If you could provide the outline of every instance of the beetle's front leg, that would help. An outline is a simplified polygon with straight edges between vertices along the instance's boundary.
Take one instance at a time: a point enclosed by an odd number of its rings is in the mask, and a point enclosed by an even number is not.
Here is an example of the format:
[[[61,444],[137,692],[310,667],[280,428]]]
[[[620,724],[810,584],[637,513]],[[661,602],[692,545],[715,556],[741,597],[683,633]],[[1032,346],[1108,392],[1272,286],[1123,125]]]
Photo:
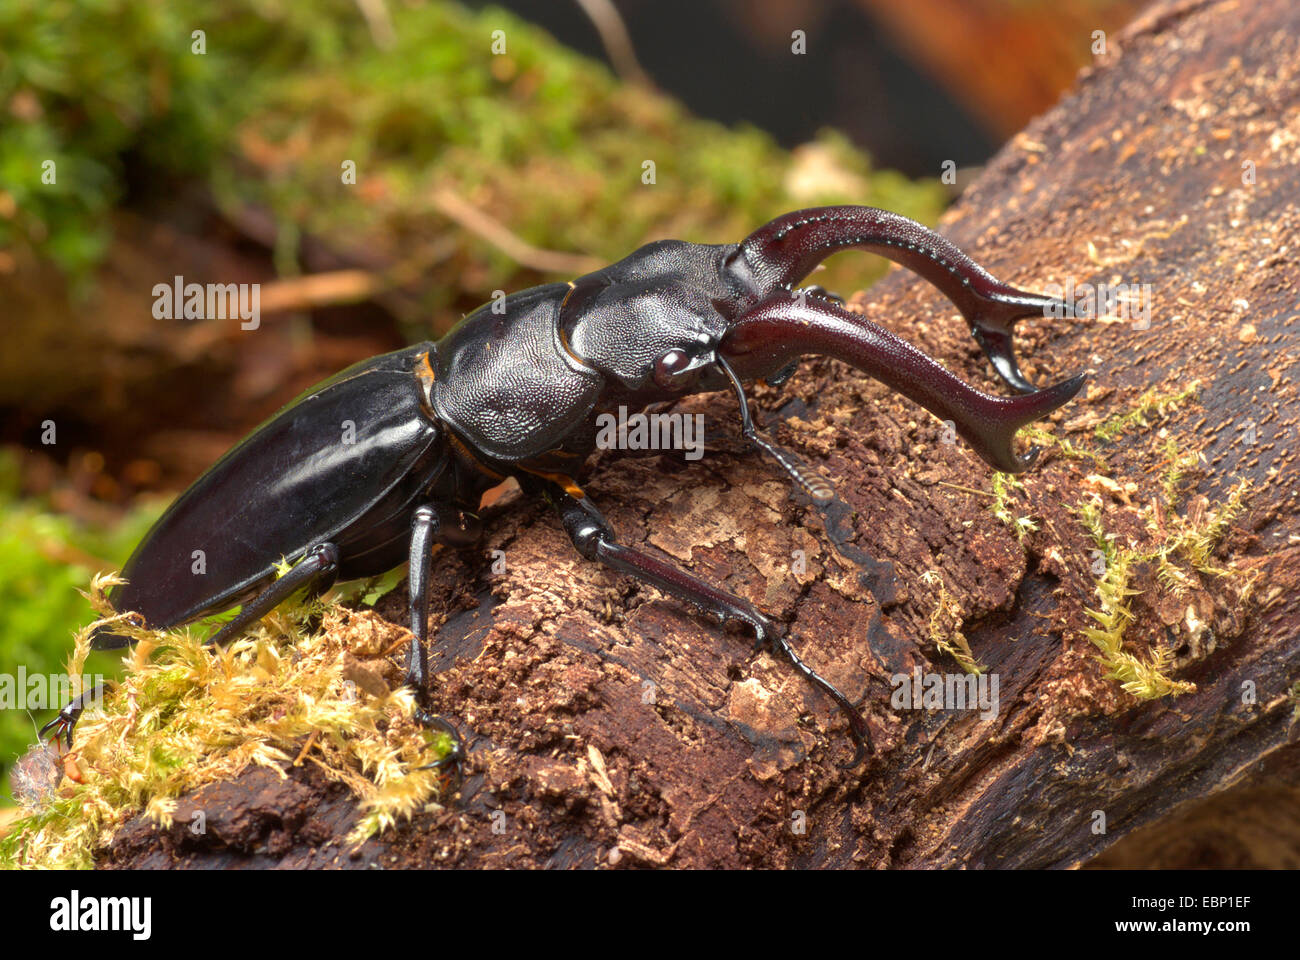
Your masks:
[[[740,408],[742,433],[745,438],[775,460],[799,489],[806,493],[822,518],[824,529],[836,556],[842,560],[849,559],[862,569],[860,578],[881,607],[896,603],[895,571],[892,563],[879,561],[848,541],[850,534],[843,528],[843,522],[851,513],[850,508],[836,495],[833,485],[795,455],[760,433],[754,424],[742,383],[726,360],[720,356],[718,364],[731,383]]]
[[[583,556],[657,587],[669,595],[692,604],[725,620],[737,620],[747,624],[756,632],[756,647],[767,647],[790,663],[809,683],[829,697],[846,716],[857,750],[849,766],[854,766],[871,752],[870,734],[865,720],[847,697],[800,658],[775,623],[745,601],[653,555],[619,543],[610,525],[589,500],[575,498],[557,487],[547,486],[545,495],[557,509],[564,527],[575,546]]]
[[[432,546],[436,542],[459,546],[468,544],[477,539],[480,530],[477,517],[436,504],[427,504],[417,508],[413,513],[408,584],[411,607],[411,638],[406,665],[406,683],[415,689],[418,704],[415,717],[423,725],[442,730],[450,735],[453,742],[452,750],[443,758],[423,768],[441,768],[451,764],[459,765],[464,756],[460,734],[451,722],[427,710],[429,665],[426,647],[429,604],[429,591],[432,568]]]

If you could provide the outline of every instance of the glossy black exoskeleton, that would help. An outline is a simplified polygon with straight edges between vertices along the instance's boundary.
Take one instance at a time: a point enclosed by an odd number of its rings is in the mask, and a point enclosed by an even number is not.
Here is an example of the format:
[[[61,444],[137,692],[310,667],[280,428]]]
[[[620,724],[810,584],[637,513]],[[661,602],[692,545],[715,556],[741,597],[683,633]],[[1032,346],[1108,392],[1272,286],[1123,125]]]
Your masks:
[[[861,759],[869,745],[867,725],[850,701],[799,658],[777,625],[750,604],[647,552],[619,544],[611,528],[579,486],[585,462],[596,447],[597,417],[623,406],[632,411],[704,391],[734,389],[745,437],[772,456],[817,504],[835,499],[830,484],[753,428],[741,381],[783,379],[802,355],[821,354],[841,359],[894,388],[945,420],[995,469],[1018,473],[1034,460],[1013,450],[1015,431],[1066,403],[1084,382],[1081,376],[1038,391],[1024,379],[1011,348],[1012,324],[1021,317],[1067,310],[1061,302],[1002,284],[941,237],[904,217],[851,205],[802,211],[779,217],[738,244],[651,243],[611,266],[573,281],[535,287],[476,310],[441,339],[361,362],[299,396],[223,457],[172,505],[135,550],[110,598],[116,610],[136,612],[149,628],[173,627],[242,604],[241,612],[213,635],[212,643],[233,638],[299,588],[380,574],[409,559],[412,632],[405,677],[422,698],[428,687],[427,614],[432,545],[475,542],[481,494],[507,477],[551,502],[579,552],[725,619],[742,621],[845,712]],[[935,284],[958,306],[999,376],[1025,396],[1001,399],[972,389],[916,348],[816,290],[794,288],[824,258],[848,246],[868,250],[905,264]],[[71,745],[73,728],[92,692],[70,704],[46,727]],[[93,646],[108,650],[130,641],[101,629]],[[294,566],[277,579],[281,557]]]

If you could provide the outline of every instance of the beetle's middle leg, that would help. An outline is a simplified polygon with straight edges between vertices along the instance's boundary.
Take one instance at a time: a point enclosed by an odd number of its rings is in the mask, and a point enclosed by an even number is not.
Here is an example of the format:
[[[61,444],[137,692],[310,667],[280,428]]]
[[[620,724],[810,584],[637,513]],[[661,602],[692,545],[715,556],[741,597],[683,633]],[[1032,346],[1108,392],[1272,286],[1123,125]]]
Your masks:
[[[747,602],[653,555],[619,543],[613,530],[598,509],[587,499],[578,499],[554,486],[545,488],[547,497],[558,510],[564,528],[577,549],[583,556],[657,587],[666,593],[726,620],[737,620],[747,624],[756,632],[756,647],[766,647],[785,659],[813,686],[827,695],[846,716],[857,750],[849,766],[854,766],[871,752],[870,734],[864,718],[846,696],[799,657],[777,625]]]
[[[428,629],[429,591],[432,568],[432,547],[436,542],[460,547],[477,540],[480,530],[477,516],[438,504],[424,504],[413,512],[408,585],[411,607],[411,638],[406,667],[406,683],[414,688],[418,703],[416,717],[423,725],[440,729],[449,734],[453,742],[452,750],[444,757],[429,766],[438,768],[460,762],[464,756],[460,734],[451,722],[427,710],[425,701],[428,695],[429,665],[426,643]]]

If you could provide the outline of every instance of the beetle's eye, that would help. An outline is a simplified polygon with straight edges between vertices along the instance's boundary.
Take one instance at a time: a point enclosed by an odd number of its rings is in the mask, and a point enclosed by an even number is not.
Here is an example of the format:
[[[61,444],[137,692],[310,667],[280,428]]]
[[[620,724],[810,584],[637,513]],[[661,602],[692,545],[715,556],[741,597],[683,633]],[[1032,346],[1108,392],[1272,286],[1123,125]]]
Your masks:
[[[678,349],[673,349],[664,354],[656,363],[654,373],[654,380],[660,387],[669,387],[674,376],[686,368],[691,360],[685,351]]]

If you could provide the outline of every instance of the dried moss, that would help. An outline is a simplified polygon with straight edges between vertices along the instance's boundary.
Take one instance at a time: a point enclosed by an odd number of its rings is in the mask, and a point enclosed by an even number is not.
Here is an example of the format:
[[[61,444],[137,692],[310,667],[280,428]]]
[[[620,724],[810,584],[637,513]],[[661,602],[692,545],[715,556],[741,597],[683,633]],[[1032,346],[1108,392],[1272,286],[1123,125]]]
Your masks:
[[[117,630],[137,640],[122,680],[97,710],[88,711],[77,728],[73,771],[81,783],[71,782],[39,801],[31,814],[15,822],[0,843],[0,863],[6,866],[87,867],[128,819],[140,811],[169,827],[178,796],[209,783],[232,778],[253,764],[284,774],[295,759],[312,763],[354,792],[364,813],[351,838],[357,843],[418,811],[437,798],[443,778],[438,771],[417,769],[445,755],[452,745],[445,734],[428,732],[412,719],[415,702],[410,688],[391,689],[379,697],[359,689],[346,675],[352,658],[382,664],[387,644],[346,641],[366,631],[347,629],[354,619],[376,616],[317,601],[290,603],[225,648],[206,646],[196,630],[157,632],[137,628],[112,612],[103,593],[116,580],[96,577],[90,595],[93,604]],[[69,676],[78,677],[89,650],[89,627],[80,633],[69,666]],[[320,618],[320,629],[307,628],[313,618]]]
[[[1195,684],[1172,680],[1167,673],[1173,662],[1173,651],[1158,643],[1145,659],[1125,649],[1125,632],[1134,619],[1127,599],[1139,592],[1131,589],[1134,566],[1155,563],[1160,586],[1182,596],[1193,584],[1193,572],[1234,579],[1238,573],[1212,564],[1212,553],[1236,519],[1243,513],[1250,486],[1248,479],[1239,481],[1222,503],[1195,517],[1168,512],[1169,525],[1163,540],[1150,549],[1120,545],[1105,529],[1098,499],[1079,504],[1075,512],[1104,560],[1104,570],[1096,584],[1099,608],[1085,610],[1098,624],[1082,632],[1100,652],[1098,659],[1107,670],[1106,676],[1119,682],[1125,691],[1141,699],[1153,699],[1170,694],[1195,692]],[[1254,581],[1248,577],[1240,583],[1239,597],[1244,600],[1250,593]],[[1171,487],[1171,473],[1166,473],[1164,487]]]
[[[972,674],[981,674],[986,669],[975,658],[968,639],[962,631],[964,616],[954,597],[948,590],[941,574],[935,570],[928,570],[921,576],[921,582],[938,590],[938,596],[928,624],[928,637],[940,652],[952,656],[965,672]]]

